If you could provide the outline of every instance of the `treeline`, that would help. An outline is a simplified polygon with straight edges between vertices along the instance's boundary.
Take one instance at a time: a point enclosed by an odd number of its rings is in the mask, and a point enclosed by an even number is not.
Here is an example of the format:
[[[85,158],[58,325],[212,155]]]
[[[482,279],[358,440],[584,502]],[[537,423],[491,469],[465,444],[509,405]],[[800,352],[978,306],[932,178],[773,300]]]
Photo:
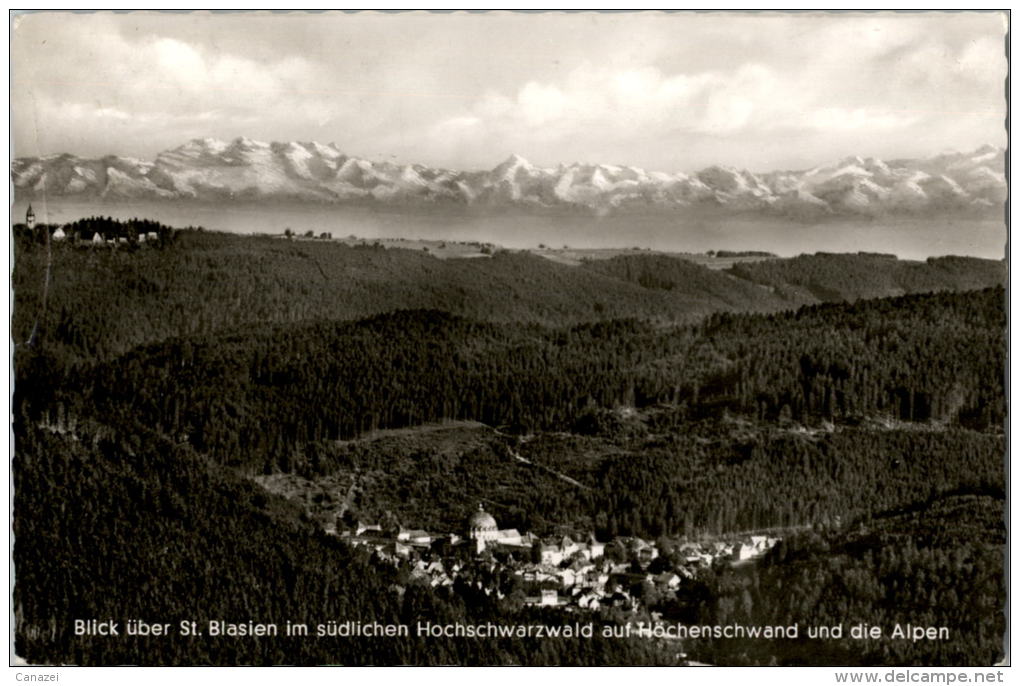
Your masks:
[[[779,296],[803,302],[831,302],[888,296],[893,294],[977,289],[996,283],[1004,283],[1007,269],[1005,262],[958,256],[932,257],[923,262],[895,260],[888,255],[869,253],[846,254],[817,253],[812,255],[801,255],[791,259],[769,260],[734,264],[727,272],[737,277],[770,288]]]
[[[776,254],[768,251],[748,250],[732,251],[734,250],[710,250],[707,254],[720,258],[747,257],[769,257],[776,258]]]
[[[415,581],[322,533],[285,503],[247,481],[214,466],[186,446],[178,446],[137,425],[100,436],[80,432],[75,436],[19,425],[14,471],[14,567],[18,578],[13,598],[15,654],[33,664],[111,665],[122,664],[163,665],[659,665],[675,663],[675,654],[643,639],[449,639],[414,636],[417,621],[437,623],[561,624],[573,618],[502,606],[479,590],[462,585],[449,592],[434,591],[427,583]],[[332,620],[410,624],[411,638],[340,638],[283,636],[287,621],[314,625]],[[179,621],[197,621],[201,629],[212,621],[277,623],[281,635],[275,638],[185,637],[178,635]],[[120,637],[75,636],[74,619],[120,620]],[[171,636],[137,637],[123,635],[126,619],[173,623]]]
[[[13,339],[19,345],[35,330],[34,344],[52,356],[51,364],[60,366],[111,359],[135,347],[172,338],[210,334],[251,324],[290,324],[310,320],[353,320],[402,309],[434,309],[477,320],[558,326],[631,317],[661,323],[691,322],[716,311],[773,312],[826,300],[859,298],[862,288],[875,297],[921,291],[983,288],[1005,283],[1005,267],[999,262],[962,259],[935,260],[931,265],[856,256],[810,256],[733,267],[738,271],[718,272],[671,256],[635,255],[572,267],[524,253],[499,252],[490,258],[441,260],[421,251],[348,246],[338,241],[295,241],[181,230],[172,246],[160,251],[48,251],[20,242],[15,245]],[[805,270],[818,274],[821,299],[802,286]],[[928,275],[911,281],[888,277],[905,269]],[[787,273],[760,272],[790,263]]]
[[[691,620],[709,623],[743,623],[779,626],[800,625],[799,641],[712,640],[696,642],[689,650],[704,660],[726,664],[836,665],[863,666],[881,664],[929,666],[989,666],[1002,660],[1005,634],[1005,510],[1003,498],[980,495],[949,495],[918,503],[905,513],[862,518],[844,530],[826,533],[811,532],[782,541],[759,565],[722,573],[702,588],[702,610]],[[906,638],[892,636],[896,626],[949,628],[949,638],[916,640],[908,633]],[[843,627],[843,639],[808,639],[807,627]],[[850,639],[850,627],[863,624],[881,629],[880,638]]]

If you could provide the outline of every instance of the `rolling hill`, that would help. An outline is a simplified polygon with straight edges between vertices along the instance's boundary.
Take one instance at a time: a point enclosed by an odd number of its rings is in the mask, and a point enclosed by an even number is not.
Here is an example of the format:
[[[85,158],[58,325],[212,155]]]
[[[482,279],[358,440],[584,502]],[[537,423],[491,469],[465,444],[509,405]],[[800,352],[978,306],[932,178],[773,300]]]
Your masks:
[[[712,312],[773,312],[812,303],[933,291],[974,289],[1005,283],[1004,263],[970,258],[939,258],[920,263],[863,255],[816,255],[733,266],[730,270],[714,271],[679,258],[659,255],[631,255],[574,266],[559,264],[525,252],[500,251],[488,258],[439,260],[425,252],[366,245],[352,247],[334,241],[294,241],[181,230],[173,244],[160,249],[92,250],[57,244],[48,258],[45,247],[20,241],[13,279],[15,298],[12,328],[14,341],[22,344],[33,334],[51,354],[90,361],[118,355],[138,345],[184,335],[205,334],[249,324],[290,323],[305,320],[350,320],[402,309],[434,309],[484,321],[561,325],[626,317],[666,323],[691,322]]]

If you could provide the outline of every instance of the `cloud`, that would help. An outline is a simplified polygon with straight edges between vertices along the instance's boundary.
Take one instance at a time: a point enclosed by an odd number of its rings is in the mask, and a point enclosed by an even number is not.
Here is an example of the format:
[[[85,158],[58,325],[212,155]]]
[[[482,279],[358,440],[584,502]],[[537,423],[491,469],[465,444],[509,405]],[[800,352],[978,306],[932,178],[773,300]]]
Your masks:
[[[643,53],[644,65],[631,60],[616,68],[613,60],[586,61],[558,78],[532,78],[513,91],[487,92],[465,110],[455,112],[428,132],[437,148],[455,120],[472,122],[458,133],[480,147],[498,145],[520,151],[530,150],[551,163],[546,151],[558,150],[590,160],[597,160],[598,150],[642,151],[620,161],[662,166],[676,160],[690,168],[685,158],[712,161],[713,151],[743,150],[744,160],[720,160],[753,166],[757,149],[800,148],[790,159],[804,159],[815,145],[815,159],[847,154],[865,144],[867,154],[898,156],[929,153],[921,148],[942,136],[946,144],[962,148],[985,142],[1002,143],[1001,121],[1005,113],[1002,85],[1006,69],[1001,37],[995,31],[995,17],[962,15],[923,15],[916,19],[873,15],[837,20],[830,16],[813,16],[772,25],[743,18],[739,43],[716,26],[719,40],[699,42],[708,57],[662,60],[663,54]],[[471,147],[463,138],[457,145]]]
[[[317,66],[298,56],[259,60],[183,40],[149,33],[125,38],[118,30],[100,25],[90,37],[102,50],[84,52],[71,61],[51,37],[34,41],[27,35],[18,36],[22,51],[34,43],[31,59],[21,58],[16,65],[11,95],[15,106],[15,133],[32,130],[41,148],[62,149],[74,144],[92,154],[135,152],[101,147],[124,141],[156,141],[163,148],[182,143],[187,137],[211,135],[232,136],[247,133],[267,134],[288,124],[292,129],[320,128],[345,109],[332,101],[322,86]]]
[[[570,73],[562,84],[528,80],[515,94],[488,93],[473,106],[468,115],[456,115],[450,120],[469,117],[497,130],[525,130],[540,134],[540,129],[562,130],[565,136],[579,126],[604,131],[623,131],[635,127],[669,125],[700,131],[740,128],[753,113],[755,92],[768,87],[750,76],[769,82],[767,69],[749,67],[736,74],[663,75],[655,66],[618,71],[585,64]]]
[[[972,13],[764,14],[699,13],[569,14],[425,14],[219,15],[115,14],[67,15],[40,13],[16,21],[12,41],[14,138],[19,154],[62,152],[148,156],[196,136],[335,141],[353,154],[396,156],[408,161],[466,167],[488,166],[511,150],[548,164],[577,159],[687,169],[703,162],[783,166],[855,152],[891,157],[922,153],[921,146],[960,147],[1003,140],[1005,58],[1001,15]]]
[[[554,144],[583,135],[619,141],[621,145],[640,131],[658,131],[664,142],[672,136],[765,135],[779,131],[813,130],[821,132],[868,128],[887,130],[906,128],[916,123],[917,117],[866,107],[836,107],[825,104],[830,100],[805,86],[796,75],[784,75],[765,65],[749,62],[732,71],[666,75],[652,65],[638,69],[614,70],[588,65],[580,66],[561,83],[528,81],[514,95],[488,93],[466,112],[439,122],[430,135],[445,140],[454,131],[484,141],[542,140]]]
[[[806,124],[820,132],[828,132],[854,130],[862,130],[880,133],[891,130],[906,129],[914,125],[918,119],[917,115],[903,114],[865,108],[857,108],[851,109],[835,107],[815,109],[805,119]]]

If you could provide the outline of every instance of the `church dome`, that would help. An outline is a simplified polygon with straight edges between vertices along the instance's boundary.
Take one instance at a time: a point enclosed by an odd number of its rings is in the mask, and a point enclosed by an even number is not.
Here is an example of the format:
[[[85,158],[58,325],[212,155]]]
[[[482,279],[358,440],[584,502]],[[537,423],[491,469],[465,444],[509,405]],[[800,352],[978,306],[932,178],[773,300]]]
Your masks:
[[[468,529],[470,533],[479,532],[494,532],[498,531],[498,527],[496,521],[489,513],[485,512],[482,505],[480,503],[478,510],[472,514],[468,521]]]

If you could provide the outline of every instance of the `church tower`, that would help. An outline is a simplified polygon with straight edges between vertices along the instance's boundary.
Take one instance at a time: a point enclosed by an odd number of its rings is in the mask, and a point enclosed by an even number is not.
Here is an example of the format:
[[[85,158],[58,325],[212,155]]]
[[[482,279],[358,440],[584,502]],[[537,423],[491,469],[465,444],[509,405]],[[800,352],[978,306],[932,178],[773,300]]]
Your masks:
[[[33,230],[35,225],[35,215],[32,208],[31,204],[29,204],[26,214],[25,221],[29,231]]]
[[[499,530],[496,521],[490,514],[486,512],[481,504],[479,504],[478,510],[470,516],[467,523],[468,535],[469,539],[475,542],[476,548],[476,552],[480,553],[485,548],[487,543],[492,542],[497,540],[499,536]]]

